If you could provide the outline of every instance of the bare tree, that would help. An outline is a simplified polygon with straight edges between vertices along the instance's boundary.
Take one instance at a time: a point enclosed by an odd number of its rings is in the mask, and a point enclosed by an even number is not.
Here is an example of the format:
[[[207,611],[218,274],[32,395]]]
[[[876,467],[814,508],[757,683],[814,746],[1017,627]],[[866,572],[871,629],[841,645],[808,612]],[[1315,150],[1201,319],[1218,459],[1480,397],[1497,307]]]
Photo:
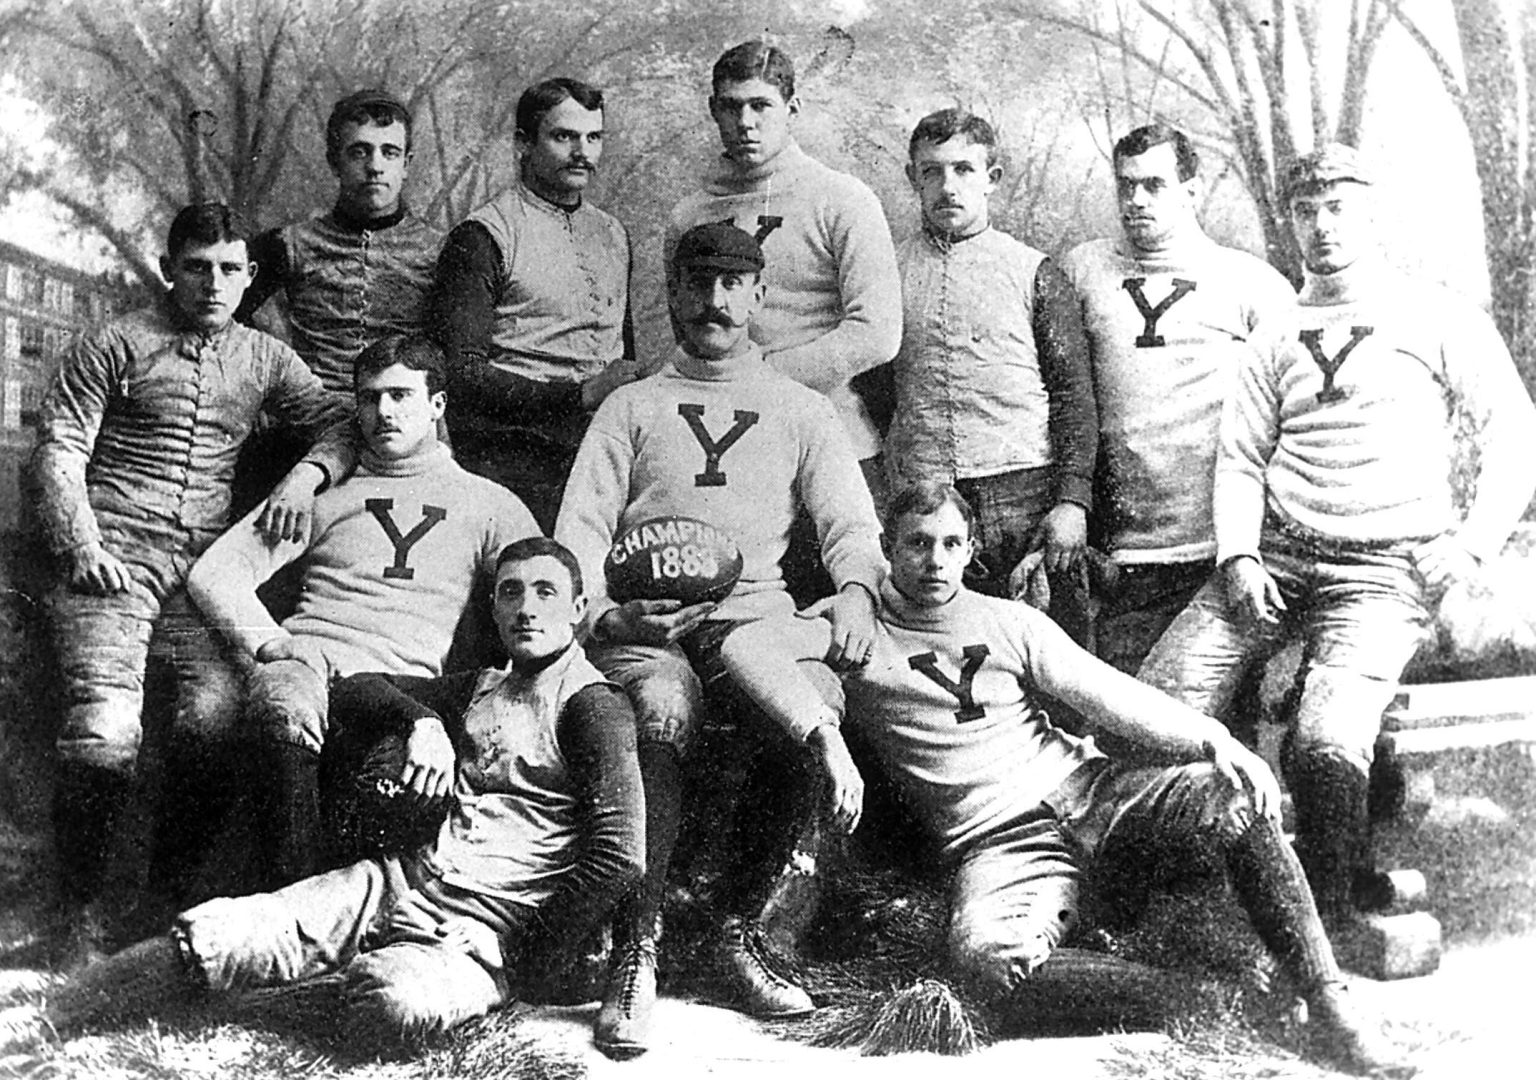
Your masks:
[[[1358,143],[1370,70],[1384,31],[1392,22],[1391,0],[1350,0],[1343,36],[1342,80],[1333,85],[1325,78],[1324,47],[1339,39],[1335,26],[1345,5],[1328,0],[1246,0],[1116,0],[1113,5],[1082,3],[1068,12],[1048,3],[1028,2],[1016,6],[1017,17],[1067,29],[1091,42],[1099,54],[1100,97],[1106,108],[1116,101],[1143,111],[1138,123],[1158,117],[1182,118],[1208,155],[1214,153],[1243,181],[1256,204],[1268,259],[1294,280],[1300,280],[1300,260],[1278,198],[1276,165],[1324,140]]]
[[[1481,189],[1486,258],[1490,282],[1493,318],[1510,346],[1528,386],[1536,386],[1536,302],[1532,287],[1532,268],[1536,253],[1536,157],[1532,139],[1533,75],[1536,70],[1536,19],[1529,7],[1492,0],[1450,0],[1460,47],[1460,72],[1443,49],[1431,40],[1399,0],[1391,0],[1392,13],[1429,58],[1464,122],[1472,142]]]

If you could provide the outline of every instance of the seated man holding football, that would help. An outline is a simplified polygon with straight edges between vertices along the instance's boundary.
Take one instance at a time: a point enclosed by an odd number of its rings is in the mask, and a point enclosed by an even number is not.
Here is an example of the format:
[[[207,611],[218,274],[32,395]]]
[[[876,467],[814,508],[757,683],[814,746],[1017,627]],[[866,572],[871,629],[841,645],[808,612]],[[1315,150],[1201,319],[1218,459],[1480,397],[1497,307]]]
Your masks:
[[[690,228],[677,243],[669,295],[681,345],[658,374],[615,391],[599,408],[578,453],[555,531],[576,555],[592,587],[589,652],[598,668],[629,692],[639,728],[639,760],[646,801],[646,876],[619,910],[612,972],[595,1033],[599,1048],[618,1058],[644,1051],[655,994],[656,947],[663,890],[678,830],[682,798],[679,760],[702,723],[702,688],[720,674],[718,644],[737,625],[794,611],[779,568],[791,526],[802,506],[816,524],[824,564],[838,590],[828,605],[832,663],[858,663],[870,647],[876,592],[883,569],[874,506],[844,431],[827,399],[772,369],[749,337],[749,327],[764,298],[762,250],[753,236],[725,223]],[[793,843],[797,808],[785,801],[814,789],[815,771],[802,766],[805,753],[787,748],[759,755],[740,806],[750,811],[752,830],[738,827],[722,904],[727,910],[719,966],[740,1006],[759,1016],[794,1016],[814,1009],[808,994],[764,957],[756,916]],[[841,714],[841,688],[830,667],[806,665],[826,716]],[[738,581],[725,572],[738,555],[718,534],[734,540],[742,566]],[[813,752],[845,754],[840,743],[824,748],[810,739]],[[610,550],[615,554],[605,594],[600,587]],[[748,718],[739,730],[749,736],[760,718]]]
[[[344,976],[342,1026],[361,1050],[419,1040],[491,1011],[511,999],[510,977],[531,940],[577,941],[639,877],[643,855],[641,791],[635,756],[634,722],[626,697],[594,668],[573,639],[586,606],[580,570],[568,550],[541,535],[508,544],[496,557],[492,616],[510,659],[506,666],[433,679],[364,673],[338,683],[331,706],[357,734],[392,743],[403,763],[400,779],[417,798],[454,797],[431,842],[408,853],[365,859],[269,893],[211,900],[180,914],[168,934],[148,939],[88,967],[36,1004],[0,1010],[0,1056],[106,1019],[127,1020],[203,994],[285,984],[336,971]]]
[[[889,505],[883,545],[890,562],[869,659],[846,679],[849,712],[954,870],[947,958],[956,975],[981,995],[1024,1018],[1048,1010],[1055,949],[1079,921],[1079,885],[1091,880],[1100,908],[1113,917],[1133,918],[1151,891],[1212,870],[1225,873],[1254,928],[1309,1006],[1309,1036],[1319,1056],[1363,1073],[1397,1065],[1397,1052],[1366,1025],[1347,992],[1300,864],[1280,829],[1278,784],[1268,766],[1217,722],[1094,658],[1038,610],[968,591],[961,575],[975,552],[972,509],[952,486],[928,481],[904,489]],[[721,646],[722,664],[764,710],[793,734],[834,748],[842,738],[795,659],[826,655],[832,643],[831,627],[820,619],[779,618],[738,627]],[[1121,760],[1056,727],[1038,705],[1037,692],[1061,701],[1136,754]],[[844,828],[857,824],[862,785],[843,754],[825,755]],[[1075,985],[1083,1013],[1101,1010],[1106,997],[1125,992],[1127,975],[1100,965],[1101,982]]]

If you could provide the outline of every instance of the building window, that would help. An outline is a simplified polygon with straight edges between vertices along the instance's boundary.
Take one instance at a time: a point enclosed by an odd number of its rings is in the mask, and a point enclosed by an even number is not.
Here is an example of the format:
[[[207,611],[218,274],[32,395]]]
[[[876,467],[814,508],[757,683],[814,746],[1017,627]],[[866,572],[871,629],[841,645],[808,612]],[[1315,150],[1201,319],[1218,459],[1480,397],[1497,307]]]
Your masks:
[[[47,281],[43,274],[31,269],[22,269],[22,301],[35,306],[41,306],[45,303]]]
[[[93,294],[85,288],[80,288],[73,291],[73,310],[76,318],[87,322],[93,321],[98,317],[93,302]]]
[[[41,361],[46,354],[47,343],[44,328],[40,325],[28,323],[21,326],[20,331],[20,352],[22,358],[35,362]]]

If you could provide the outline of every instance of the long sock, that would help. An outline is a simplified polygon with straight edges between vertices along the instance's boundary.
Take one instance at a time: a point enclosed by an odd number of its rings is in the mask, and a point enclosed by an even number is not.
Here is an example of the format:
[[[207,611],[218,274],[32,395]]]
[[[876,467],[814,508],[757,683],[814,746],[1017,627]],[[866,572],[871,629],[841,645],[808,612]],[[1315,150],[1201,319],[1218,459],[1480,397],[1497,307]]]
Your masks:
[[[658,742],[642,742],[638,749],[638,759],[646,805],[646,873],[621,910],[620,929],[624,935],[653,933],[661,911],[669,869],[680,826],[682,798],[681,770],[676,749],[672,745]]]
[[[63,1034],[101,1020],[129,1020],[153,1014],[156,1010],[194,992],[195,985],[188,975],[178,947],[168,934],[146,940],[90,965],[49,994],[43,1011],[49,1022]]]
[[[61,767],[54,795],[53,812],[59,875],[59,905],[66,911],[77,910],[97,899],[106,876],[109,848],[114,829],[132,790],[133,776],[93,766],[70,764]]]
[[[1369,776],[1353,763],[1338,756],[1319,752],[1296,752],[1293,748],[1287,756],[1287,778],[1295,798],[1297,851],[1324,919],[1346,918],[1351,912],[1351,887],[1356,876],[1369,868],[1370,832],[1368,800]]]
[[[1266,817],[1257,819],[1227,850],[1227,864],[1233,887],[1259,935],[1299,987],[1309,990],[1340,979],[1340,973],[1299,859],[1287,843],[1277,823]]]
[[[256,779],[258,804],[267,803],[266,827],[269,885],[279,887],[312,875],[319,867],[320,806],[319,801],[319,756],[311,751],[289,744],[278,744],[270,749],[270,770]]]
[[[1165,970],[1107,954],[1072,948],[1058,948],[1001,1003],[1007,1024],[1034,1032],[1069,1029],[1154,1026],[1187,1010],[1198,993],[1194,983],[1180,972]]]

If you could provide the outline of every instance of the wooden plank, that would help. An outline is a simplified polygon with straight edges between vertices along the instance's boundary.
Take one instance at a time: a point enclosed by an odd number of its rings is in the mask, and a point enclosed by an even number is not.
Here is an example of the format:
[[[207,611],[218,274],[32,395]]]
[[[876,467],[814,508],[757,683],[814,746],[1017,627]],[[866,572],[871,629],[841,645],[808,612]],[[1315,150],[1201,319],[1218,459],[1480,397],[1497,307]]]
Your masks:
[[[1396,696],[1382,718],[1384,729],[1391,731],[1455,725],[1493,720],[1510,720],[1536,716],[1536,676],[1517,676],[1456,682],[1401,685]]]
[[[1378,741],[1378,748],[1399,756],[1430,754],[1459,749],[1483,749],[1517,742],[1536,743],[1536,715],[1517,719],[1502,719],[1457,725],[1383,731]]]

